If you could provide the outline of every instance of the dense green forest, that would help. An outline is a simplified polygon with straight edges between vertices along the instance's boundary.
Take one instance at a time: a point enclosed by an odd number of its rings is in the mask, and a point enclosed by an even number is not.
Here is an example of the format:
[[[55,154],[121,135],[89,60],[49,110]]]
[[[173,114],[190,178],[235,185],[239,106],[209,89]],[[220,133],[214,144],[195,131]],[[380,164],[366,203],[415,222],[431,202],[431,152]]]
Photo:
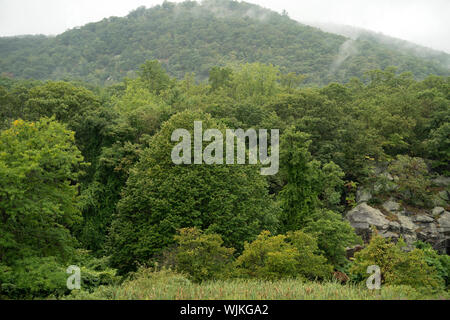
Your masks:
[[[356,44],[369,51],[360,51],[330,73],[330,67],[346,38],[325,33],[249,4],[229,1],[208,1],[200,5],[190,1],[177,5],[168,3],[149,9],[138,9],[125,18],[114,18],[88,25],[53,38],[40,37],[0,39],[1,70],[16,75],[0,78],[0,299],[95,299],[302,298],[311,293],[317,298],[381,299],[449,298],[450,259],[448,249],[450,206],[450,76],[439,64],[365,41]],[[261,165],[174,165],[170,155],[175,144],[170,137],[178,127],[194,132],[194,121],[202,121],[204,129],[280,129],[280,172],[273,176],[260,175]],[[369,205],[378,209],[379,218],[365,228],[373,231],[368,239],[348,218]],[[383,288],[379,293],[366,290],[367,266],[380,266]],[[67,266],[81,267],[82,289],[71,291],[66,287]],[[370,186],[370,199],[362,200],[361,191]],[[390,226],[376,229],[378,221]],[[186,288],[184,296],[177,291],[180,286]],[[218,296],[217,287],[224,288],[223,296]],[[349,247],[360,250],[349,256]],[[245,296],[242,287],[254,291]],[[273,283],[277,292],[266,288]]]
[[[73,264],[83,266],[84,288],[89,291],[100,285],[112,285],[143,266],[165,266],[186,274],[194,282],[216,279],[241,278],[273,279],[293,278],[330,280],[334,271],[346,272],[356,284],[365,279],[364,265],[382,264],[386,285],[406,285],[429,294],[441,293],[448,284],[449,259],[421,241],[413,251],[401,251],[402,241],[395,244],[387,239],[374,236],[369,246],[350,260],[346,258],[346,248],[362,242],[343,215],[355,205],[356,186],[376,178],[373,170],[377,163],[388,162],[399,187],[393,192],[403,203],[425,209],[432,206],[431,197],[436,190],[428,183],[434,174],[449,175],[449,78],[430,76],[422,81],[414,80],[411,74],[396,74],[394,68],[371,71],[368,85],[356,79],[345,85],[334,83],[324,87],[299,88],[286,80],[277,67],[258,63],[241,65],[233,69],[214,67],[207,82],[196,83],[192,75],[180,81],[170,77],[158,61],[147,61],[138,71],[139,76],[111,87],[87,87],[79,83],[2,80],[0,90],[2,129],[0,136],[1,211],[0,272],[1,296],[12,298],[58,296],[66,294],[64,267]],[[281,132],[281,166],[279,174],[266,177],[259,174],[258,165],[176,166],[170,159],[172,131],[178,128],[192,129],[195,120],[202,120],[205,128],[279,128]],[[376,196],[382,199],[387,190],[379,190]]]
[[[355,40],[322,31],[316,28],[301,24],[288,17],[248,3],[225,0],[208,0],[201,3],[189,1],[178,4],[167,2],[149,9],[139,8],[123,18],[113,17],[70,30],[54,37],[32,36],[0,38],[0,73],[18,78],[48,79],[57,80],[80,79],[99,84],[119,82],[126,77],[132,76],[142,63],[150,59],[158,59],[171,75],[180,79],[187,73],[194,72],[199,80],[207,80],[209,70],[214,66],[223,66],[248,62],[261,62],[280,66],[284,72],[294,72],[307,75],[307,83],[324,84],[334,81],[347,81],[354,77],[362,78],[366,71],[394,66],[398,67],[400,72],[408,71],[421,80],[430,74],[449,76],[450,55],[443,53],[430,52],[421,56],[392,43],[379,41],[369,37],[361,37]]]

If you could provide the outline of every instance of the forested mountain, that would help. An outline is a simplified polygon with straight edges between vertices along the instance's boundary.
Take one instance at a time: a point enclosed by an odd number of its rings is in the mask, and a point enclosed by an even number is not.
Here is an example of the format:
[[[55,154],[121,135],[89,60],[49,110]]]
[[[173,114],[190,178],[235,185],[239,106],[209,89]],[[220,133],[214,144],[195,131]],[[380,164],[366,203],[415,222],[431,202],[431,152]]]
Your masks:
[[[113,83],[132,75],[137,68],[148,59],[158,59],[173,77],[182,78],[186,73],[194,72],[198,79],[206,79],[211,67],[257,61],[280,66],[282,71],[306,74],[308,83],[324,84],[334,81],[346,81],[353,77],[362,78],[366,71],[394,65],[398,67],[400,72],[410,71],[419,79],[431,74],[449,75],[448,63],[450,55],[443,53],[437,56],[432,53],[420,56],[394,43],[378,41],[372,37],[348,38],[340,35],[323,32],[317,28],[301,24],[288,17],[252,4],[227,0],[207,0],[200,3],[189,1],[178,4],[167,2],[148,9],[141,7],[123,18],[113,17],[70,30],[55,37],[31,36],[0,38],[0,74],[20,78],[49,79],[79,79],[96,83]]]

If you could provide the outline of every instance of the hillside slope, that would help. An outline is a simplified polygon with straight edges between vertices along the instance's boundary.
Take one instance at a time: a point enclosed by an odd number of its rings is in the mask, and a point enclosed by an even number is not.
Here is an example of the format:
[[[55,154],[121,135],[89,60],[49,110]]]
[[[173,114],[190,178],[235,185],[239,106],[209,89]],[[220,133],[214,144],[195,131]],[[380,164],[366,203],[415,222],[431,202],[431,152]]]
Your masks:
[[[195,72],[198,78],[206,79],[211,66],[256,61],[278,65],[285,71],[307,74],[309,83],[323,84],[332,81],[345,81],[353,77],[362,78],[365,71],[395,65],[402,71],[410,71],[419,79],[431,74],[449,75],[448,65],[439,60],[420,57],[399,47],[366,38],[351,39],[343,36],[324,32],[317,28],[301,24],[285,16],[249,3],[226,0],[208,0],[201,3],[188,1],[180,4],[166,3],[147,9],[141,7],[122,18],[113,17],[70,30],[55,37],[33,36],[0,38],[0,74],[20,78],[51,79],[81,79],[96,83],[112,83],[131,75],[147,59],[159,59],[172,75],[181,78],[188,72]]]
[[[390,48],[424,59],[433,61],[437,64],[446,68],[450,68],[450,54],[429,48],[406,41],[361,28],[346,25],[342,25],[331,23],[325,23],[313,22],[307,24],[318,28],[325,32],[337,34],[355,40],[364,40],[369,41],[390,47]]]

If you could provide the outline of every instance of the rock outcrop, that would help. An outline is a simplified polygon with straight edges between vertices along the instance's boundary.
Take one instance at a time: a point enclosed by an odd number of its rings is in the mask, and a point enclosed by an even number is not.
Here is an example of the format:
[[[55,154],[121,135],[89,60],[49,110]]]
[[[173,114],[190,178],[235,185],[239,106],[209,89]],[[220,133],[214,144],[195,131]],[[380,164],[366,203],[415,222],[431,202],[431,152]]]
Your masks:
[[[450,212],[447,212],[445,210],[437,221],[439,225],[439,232],[440,232],[447,235],[447,236],[450,235]]]
[[[365,242],[369,241],[373,232],[372,228],[376,229],[379,235],[386,238],[390,238],[395,241],[402,237],[407,244],[409,249],[413,249],[413,243],[419,240],[430,243],[438,251],[448,253],[450,240],[450,212],[448,212],[442,207],[436,207],[429,211],[418,214],[408,212],[398,203],[394,199],[390,199],[382,205],[383,211],[390,214],[388,216],[383,213],[382,210],[369,206],[366,202],[362,202],[347,213],[346,218],[355,229],[355,232],[362,237]]]
[[[398,184],[399,178],[390,174],[388,168],[388,163],[379,163],[374,167],[373,174],[376,178],[371,184],[359,186],[356,193],[356,206],[346,214],[346,218],[355,229],[356,233],[362,237],[365,242],[370,241],[374,227],[378,234],[386,238],[390,238],[396,241],[402,237],[407,244],[409,249],[413,248],[416,241],[420,240],[431,244],[436,250],[450,254],[450,177],[437,176],[429,180],[434,191],[430,195],[431,201],[434,205],[433,209],[414,208],[410,206],[404,207],[399,199],[400,194]],[[376,208],[368,203],[380,203],[379,194],[383,194],[383,200],[386,195],[392,196]],[[350,248],[346,249],[351,252]]]
[[[363,202],[347,213],[346,217],[350,223],[355,229],[356,233],[362,237],[365,242],[366,242],[370,239],[372,232],[371,226],[376,227],[377,230],[387,230],[389,226],[389,221],[383,214],[380,210],[370,207],[367,203]]]

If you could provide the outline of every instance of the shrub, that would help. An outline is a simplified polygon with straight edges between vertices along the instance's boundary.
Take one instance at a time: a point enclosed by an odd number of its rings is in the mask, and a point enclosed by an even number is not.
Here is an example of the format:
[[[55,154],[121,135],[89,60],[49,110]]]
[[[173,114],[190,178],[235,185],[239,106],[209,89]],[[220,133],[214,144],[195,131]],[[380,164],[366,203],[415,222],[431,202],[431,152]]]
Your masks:
[[[107,257],[99,258],[92,258],[87,250],[77,249],[73,259],[64,262],[56,257],[31,257],[22,259],[9,266],[0,264],[0,299],[22,299],[45,298],[50,296],[59,298],[71,292],[67,287],[67,280],[70,275],[66,273],[68,265],[75,265],[80,267],[81,283],[81,290],[91,292],[98,287],[104,285],[113,285],[119,283],[119,277],[116,276],[116,270],[112,269],[107,266],[108,262]]]
[[[77,249],[77,256],[82,258],[77,261],[71,262],[74,264],[80,266],[81,276],[81,285],[82,289],[91,292],[95,289],[100,286],[109,285],[114,285],[120,282],[120,277],[116,274],[118,270],[112,269],[109,265],[109,257],[98,258],[90,256],[89,251],[81,249]]]
[[[365,281],[369,276],[366,272],[368,266],[375,265],[380,267],[382,279],[382,284],[391,285],[406,285],[428,293],[438,291],[443,288],[444,283],[439,277],[435,268],[427,264],[425,255],[423,251],[419,249],[415,249],[410,252],[403,251],[404,243],[402,240],[395,244],[386,239],[378,235],[374,235],[366,248],[355,254],[354,264],[350,267],[350,272],[354,279]]]
[[[346,247],[356,244],[359,244],[363,241],[356,235],[354,230],[348,222],[343,220],[340,214],[327,210],[322,210],[316,212],[312,217],[313,220],[302,230],[307,233],[314,234],[318,240],[318,248],[323,251],[324,255],[328,260],[328,262],[332,264],[336,267],[344,265],[347,261],[346,256]]]
[[[141,268],[136,272],[131,274],[129,278],[119,285],[105,286],[98,287],[94,292],[90,292],[83,290],[75,290],[68,296],[62,298],[66,299],[85,300],[89,299],[102,300],[112,300],[116,299],[125,300],[152,300],[156,299],[171,300],[176,299],[180,293],[190,288],[191,282],[183,275],[168,269],[162,269],[157,271],[152,268]]]
[[[246,243],[245,248],[241,256],[237,258],[236,263],[237,274],[244,277],[257,278],[272,280],[284,278],[293,278],[297,277],[310,278],[326,278],[331,272],[331,266],[326,264],[326,258],[317,254],[318,249],[316,240],[311,236],[306,234],[301,231],[291,232],[286,235],[271,236],[269,231],[265,231],[260,234],[256,240],[251,243]]]
[[[419,241],[415,244],[417,249],[421,249],[424,253],[426,262],[429,266],[433,266],[436,270],[439,276],[445,283],[447,288],[450,284],[450,256],[445,254],[441,255],[435,250],[434,250],[430,244],[422,242],[423,241]]]
[[[322,279],[327,278],[331,275],[332,270],[332,266],[327,263],[326,257],[322,256],[319,248],[317,239],[311,235],[303,232],[304,231],[297,231],[293,232],[287,232],[287,240],[298,250],[299,254],[297,261],[297,271],[303,276],[310,279],[314,279],[318,278]]]
[[[34,257],[22,259],[13,266],[0,265],[0,298],[17,299],[22,299],[43,298],[51,295],[56,296],[60,296],[68,293],[69,291],[66,285],[67,278],[66,269],[53,257],[46,257],[44,258]]]
[[[202,231],[196,228],[180,229],[175,238],[177,245],[173,253],[174,266],[177,271],[188,275],[190,279],[197,283],[206,280],[216,279],[222,277],[227,273],[226,270],[232,261],[233,253],[235,249],[222,246],[223,241],[219,234],[203,234]]]

